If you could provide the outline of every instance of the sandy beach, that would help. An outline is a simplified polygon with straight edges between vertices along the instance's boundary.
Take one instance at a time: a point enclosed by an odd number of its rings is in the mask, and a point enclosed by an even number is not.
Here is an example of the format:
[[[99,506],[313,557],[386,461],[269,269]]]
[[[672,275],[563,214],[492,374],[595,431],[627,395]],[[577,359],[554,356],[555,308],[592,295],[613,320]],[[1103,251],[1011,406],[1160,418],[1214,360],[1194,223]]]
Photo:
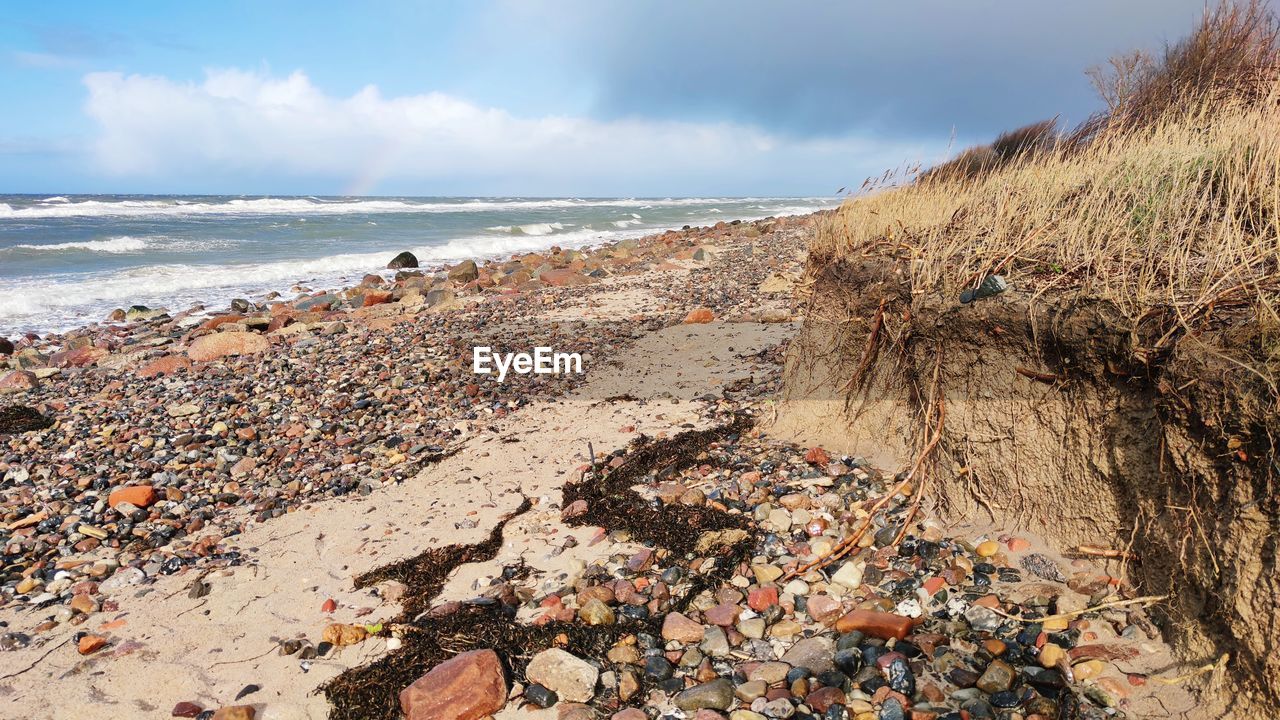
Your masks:
[[[401,615],[414,584],[356,585],[362,574],[442,548],[480,543],[528,498],[530,508],[511,517],[492,556],[446,568],[438,594],[411,599],[424,629],[459,612],[508,607],[512,627],[617,627],[614,651],[589,659],[601,673],[586,696],[539,709],[574,668],[521,677],[540,648],[506,660],[514,684],[498,718],[633,717],[625,707],[647,706],[667,717],[707,717],[726,700],[689,698],[721,663],[741,663],[736,718],[775,717],[773,682],[860,719],[909,709],[917,680],[930,691],[910,717],[947,717],[945,706],[987,702],[976,688],[949,701],[925,673],[949,671],[920,652],[934,646],[1007,657],[1009,671],[1032,658],[963,637],[994,619],[986,605],[1017,614],[1059,594],[1083,606],[1108,583],[1105,566],[1065,559],[1033,537],[942,525],[919,517],[921,556],[891,552],[898,524],[857,531],[890,496],[893,517],[909,512],[910,489],[895,484],[896,471],[770,436],[785,348],[804,312],[796,282],[812,227],[811,217],[717,226],[665,234],[585,253],[552,253],[379,283],[185,320],[183,314],[84,330],[17,348],[7,401],[32,407],[53,426],[5,435],[4,494],[6,551],[0,691],[14,714],[35,718],[187,716],[266,719],[389,716],[379,705],[333,705],[322,687],[384,660],[390,667],[419,640]],[[642,490],[652,507],[718,513],[754,528],[735,542],[741,566],[672,552],[644,534],[658,521],[616,519],[616,528],[575,522],[588,503],[564,503],[565,486],[628,465],[624,449],[642,437],[662,443],[692,430],[720,427],[745,413],[753,430]],[[1138,710],[1153,702],[1133,679],[1173,661],[1158,640],[1098,624],[1086,633],[1111,702]],[[502,348],[547,344],[584,354],[584,375],[513,375],[503,384],[471,372],[470,347],[481,342]],[[829,693],[833,630],[866,638],[873,656],[898,673],[889,685],[870,664],[845,665],[839,703]],[[875,617],[920,617],[932,608],[961,621],[907,643],[897,631],[876,635]],[[818,565],[852,536],[859,547],[838,573]],[[647,628],[660,629],[666,651],[639,658]],[[682,597],[699,573],[721,577],[725,585]],[[1002,680],[975,673],[967,682],[999,694]],[[783,681],[808,653],[811,674]],[[393,682],[377,691],[394,707],[400,690]],[[706,514],[685,521],[691,545]],[[846,619],[860,612],[874,615],[867,627]],[[1187,699],[1165,690],[1160,701],[1171,706]],[[999,595],[983,591],[998,574]]]

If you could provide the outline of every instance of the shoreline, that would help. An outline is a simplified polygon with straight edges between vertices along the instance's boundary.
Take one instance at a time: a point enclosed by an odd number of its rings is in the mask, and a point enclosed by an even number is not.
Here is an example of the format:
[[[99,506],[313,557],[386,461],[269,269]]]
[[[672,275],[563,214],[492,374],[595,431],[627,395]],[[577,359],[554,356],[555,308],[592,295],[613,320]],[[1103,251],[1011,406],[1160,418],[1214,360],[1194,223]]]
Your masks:
[[[57,424],[0,437],[0,530],[7,559],[0,588],[0,692],[16,713],[30,718],[142,714],[273,720],[396,717],[399,691],[430,669],[421,659],[441,652],[426,633],[439,622],[481,627],[494,636],[593,638],[589,646],[555,644],[576,658],[508,653],[498,720],[633,719],[642,705],[678,718],[741,704],[737,713],[845,703],[850,718],[892,717],[915,704],[912,717],[943,718],[947,707],[988,697],[946,698],[940,677],[918,652],[943,647],[965,667],[988,662],[991,606],[1043,615],[1049,601],[1087,603],[1089,583],[1107,583],[1106,568],[1061,557],[1037,538],[990,528],[956,528],[922,517],[923,535],[896,549],[889,534],[909,511],[909,494],[900,495],[848,562],[822,571],[804,569],[875,517],[874,503],[898,482],[893,471],[770,436],[767,419],[776,407],[784,355],[802,310],[797,284],[814,216],[665,233],[624,246],[487,263],[448,284],[408,275],[395,287],[366,285],[182,326],[178,317],[139,322],[128,335],[107,330],[71,336],[65,367],[2,401],[28,403]],[[537,344],[582,351],[585,375],[514,375],[502,384],[470,373],[470,349],[478,342],[509,349]],[[395,566],[484,542],[513,510],[529,507],[502,526],[496,547],[437,565],[439,583],[361,581]],[[1124,666],[1142,677],[1173,661],[1166,648],[1097,622],[1089,631],[1094,652],[1127,654],[1141,641],[1144,655]],[[907,620],[919,629],[889,640],[850,633],[843,618],[867,611]],[[1127,687],[1111,663],[1089,660],[1128,709],[1151,708],[1151,692]],[[702,545],[706,527],[747,527],[723,563]],[[893,669],[890,686],[875,663],[834,666],[836,637]],[[645,467],[646,444],[666,439],[682,462]],[[622,485],[603,497],[582,489],[616,469]],[[684,431],[705,429],[718,439],[677,451]],[[341,690],[370,673],[380,678],[373,697]],[[1050,567],[1089,581],[1071,588],[1041,576]],[[761,424],[748,432],[716,430],[746,413]],[[573,682],[585,658],[595,664],[589,693]],[[1012,649],[1001,663],[1035,671],[1031,658]],[[1187,707],[1181,690],[1161,692],[1168,707]],[[105,356],[92,350],[100,337],[116,343]],[[538,669],[554,659],[567,674]],[[784,676],[805,669],[800,686]],[[903,594],[906,578],[923,585]]]

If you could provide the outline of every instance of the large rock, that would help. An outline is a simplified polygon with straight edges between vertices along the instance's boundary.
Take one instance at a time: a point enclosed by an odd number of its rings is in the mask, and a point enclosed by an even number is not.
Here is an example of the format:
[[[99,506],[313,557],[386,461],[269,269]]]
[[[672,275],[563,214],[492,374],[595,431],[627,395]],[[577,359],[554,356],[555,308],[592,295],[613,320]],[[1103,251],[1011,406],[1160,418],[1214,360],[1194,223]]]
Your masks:
[[[195,340],[187,350],[188,357],[194,362],[205,362],[228,356],[254,354],[267,350],[271,344],[264,336],[247,332],[236,332],[234,333],[220,333],[204,336]]]
[[[597,667],[561,649],[553,648],[542,651],[533,657],[526,669],[526,676],[532,682],[540,684],[553,691],[563,700],[569,702],[588,702],[594,696],[598,673]]]
[[[436,666],[399,694],[400,706],[406,720],[476,720],[496,713],[506,705],[507,690],[504,670],[498,657],[492,650],[485,649],[463,653]]]
[[[53,421],[31,407],[19,405],[0,407],[0,434],[13,434],[44,429],[52,425]]]
[[[834,669],[833,657],[835,650],[834,642],[831,638],[823,636],[816,636],[800,640],[782,656],[782,661],[796,667],[803,667],[808,669],[815,675]]]
[[[158,495],[154,487],[145,485],[119,487],[109,494],[108,505],[113,508],[122,503],[128,503],[140,508],[148,507],[156,502]]]
[[[190,368],[192,364],[191,360],[186,356],[174,354],[168,354],[150,361],[138,369],[136,373],[139,377],[149,378],[161,375],[171,375],[181,369]]]
[[[720,678],[685,690],[676,695],[674,701],[675,705],[684,711],[693,711],[705,709],[726,710],[732,706],[734,699],[734,687],[731,680],[724,678]]]
[[[470,282],[478,278],[478,268],[476,264],[473,260],[467,260],[460,263],[449,270],[448,275],[449,280],[456,283],[465,283]]]
[[[17,370],[0,377],[0,394],[23,392],[36,389],[39,384],[38,379],[35,374],[29,371],[21,370]]]
[[[6,338],[0,337],[0,355],[5,356],[12,355],[15,349],[14,344]]]
[[[419,263],[415,255],[408,251],[404,251],[395,256],[387,265],[388,269],[415,268],[419,267]]]

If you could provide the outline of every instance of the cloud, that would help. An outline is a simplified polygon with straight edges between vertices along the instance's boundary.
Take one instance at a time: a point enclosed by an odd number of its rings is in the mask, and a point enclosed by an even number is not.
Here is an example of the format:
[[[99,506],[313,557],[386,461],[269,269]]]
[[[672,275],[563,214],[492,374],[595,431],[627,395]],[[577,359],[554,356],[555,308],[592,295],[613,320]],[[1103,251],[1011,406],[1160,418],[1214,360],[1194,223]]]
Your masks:
[[[1081,121],[1100,106],[1082,71],[1117,52],[1160,44],[1188,33],[1203,11],[1205,0],[1074,0],[1070,2],[1011,2],[1007,0],[912,0],[908,2],[831,2],[827,0],[737,0],[733,3],[636,1],[615,4],[596,0],[505,0],[484,19],[498,46],[532,35],[551,48],[594,94],[593,115],[619,117],[639,113],[676,119],[732,117],[781,134],[826,135],[857,132],[889,137],[945,137],[954,127],[961,138],[987,138],[1004,129],[1062,114],[1070,121]]]
[[[367,86],[347,98],[328,95],[300,71],[284,77],[233,69],[207,71],[202,82],[179,82],[160,76],[91,73],[83,78],[89,92],[86,109],[98,127],[92,153],[101,171],[114,176],[162,181],[180,178],[271,178],[355,193],[402,189],[406,192],[584,194],[752,193],[771,192],[822,193],[938,149],[845,136],[799,139],[769,133],[744,124],[620,118],[607,121],[559,115],[524,117],[439,92],[386,98],[376,86]]]
[[[51,53],[24,51],[15,50],[10,53],[12,60],[23,67],[42,69],[65,69],[83,67],[84,63],[80,59]]]

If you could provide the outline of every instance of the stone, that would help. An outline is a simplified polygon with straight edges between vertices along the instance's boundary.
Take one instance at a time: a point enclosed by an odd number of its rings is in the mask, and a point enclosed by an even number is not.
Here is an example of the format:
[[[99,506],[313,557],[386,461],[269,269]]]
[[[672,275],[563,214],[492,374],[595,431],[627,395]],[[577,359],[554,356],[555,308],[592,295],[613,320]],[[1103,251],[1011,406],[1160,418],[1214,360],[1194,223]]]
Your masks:
[[[616,622],[616,616],[614,611],[600,599],[596,598],[592,598],[585,603],[578,611],[578,616],[586,623],[590,625],[610,625]]]
[[[203,707],[194,703],[186,701],[176,703],[171,712],[171,717],[190,718],[197,718],[203,711]]]
[[[248,332],[237,332],[229,333],[221,332],[196,338],[187,350],[187,355],[193,362],[207,362],[230,356],[257,354],[270,349],[270,341],[262,335]]]
[[[779,600],[778,589],[772,586],[754,588],[748,594],[748,606],[753,610],[757,612],[763,612],[769,607],[778,604]]]
[[[507,698],[505,672],[496,653],[491,650],[485,649],[462,653],[436,666],[399,694],[400,706],[406,720],[475,720],[495,714],[505,706]]]
[[[90,614],[98,610],[98,602],[91,596],[85,593],[80,593],[73,596],[72,600],[68,604],[71,609],[82,614]]]
[[[1057,667],[1062,660],[1066,657],[1066,653],[1062,647],[1054,643],[1046,643],[1041,649],[1038,657],[1039,663],[1042,667],[1049,668]]]
[[[732,682],[724,677],[692,687],[677,694],[674,699],[674,704],[683,711],[694,711],[702,709],[727,710],[731,707],[734,701],[734,687]]]
[[[599,673],[595,666],[559,648],[551,648],[534,655],[526,669],[526,677],[532,682],[542,685],[557,694],[560,699],[569,702],[589,702],[594,696]]]
[[[834,669],[833,659],[835,647],[834,640],[829,637],[821,636],[816,636],[799,640],[780,658],[791,666],[808,668],[814,675]]]
[[[81,637],[78,642],[78,652],[82,655],[88,655],[104,647],[107,643],[107,639],[97,635],[88,634]]]
[[[240,705],[236,706],[226,706],[221,708],[214,713],[211,720],[253,720],[256,716],[256,711],[253,706],[245,705]]]
[[[403,251],[395,256],[387,265],[387,269],[394,269],[415,268],[419,267],[419,261],[413,253],[407,251]]]
[[[966,619],[974,630],[982,632],[993,632],[1000,626],[1002,619],[998,614],[991,609],[980,605],[972,605],[964,613]]]
[[[37,389],[39,385],[39,381],[36,375],[30,371],[22,370],[15,370],[0,378],[0,394],[24,392]]]
[[[858,609],[846,614],[837,621],[836,628],[841,634],[857,630],[871,636],[887,640],[891,638],[902,640],[910,633],[913,626],[912,619],[899,615],[869,610]]]
[[[989,558],[995,555],[999,550],[999,545],[996,541],[990,540],[977,544],[975,551],[980,557]]]
[[[168,354],[146,363],[136,370],[135,374],[143,378],[150,378],[162,375],[171,375],[182,369],[192,368],[192,361],[184,355]]]
[[[688,644],[701,642],[706,634],[703,626],[680,613],[673,612],[666,615],[662,628],[663,639],[676,641]]]
[[[12,355],[15,349],[14,344],[6,338],[0,336],[0,355],[5,356]]]
[[[850,561],[843,564],[831,577],[832,582],[845,588],[850,590],[858,588],[862,585],[864,573],[864,567],[863,563]]]
[[[113,509],[123,503],[127,503],[138,508],[145,508],[150,506],[158,500],[158,495],[154,487],[146,485],[120,487],[110,493],[107,504]]]
[[[991,662],[977,681],[976,687],[989,694],[1007,690],[1011,687],[1015,678],[1015,669],[1003,660],[997,660]]]
[[[526,688],[524,694],[524,698],[533,704],[539,707],[546,708],[553,706],[559,701],[558,695],[553,691],[539,684],[534,683]]]
[[[1062,572],[1057,563],[1047,556],[1040,553],[1032,553],[1022,557],[1019,564],[1029,572],[1043,579],[1064,584],[1069,580]]]
[[[688,312],[684,320],[684,324],[703,324],[712,322],[714,319],[714,313],[709,308],[701,307]]]
[[[479,275],[476,263],[472,260],[466,260],[451,268],[448,272],[448,278],[451,282],[464,284],[477,279]]]

